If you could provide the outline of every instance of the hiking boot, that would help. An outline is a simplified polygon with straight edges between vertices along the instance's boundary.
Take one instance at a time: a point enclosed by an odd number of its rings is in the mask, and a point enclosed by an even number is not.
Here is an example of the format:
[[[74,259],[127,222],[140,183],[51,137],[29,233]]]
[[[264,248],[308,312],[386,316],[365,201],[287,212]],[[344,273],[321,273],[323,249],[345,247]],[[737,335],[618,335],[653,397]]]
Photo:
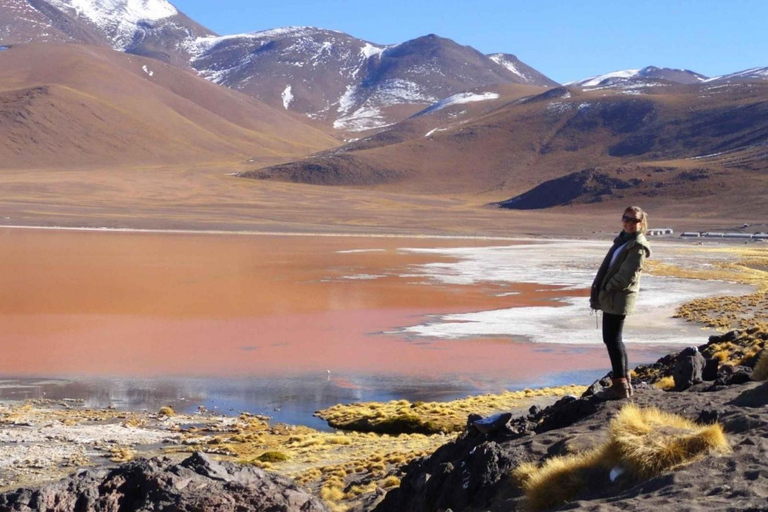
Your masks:
[[[619,379],[614,379],[611,386],[602,390],[595,395],[597,397],[604,400],[618,400],[628,398],[630,397],[632,393],[631,384],[627,378],[617,378]]]

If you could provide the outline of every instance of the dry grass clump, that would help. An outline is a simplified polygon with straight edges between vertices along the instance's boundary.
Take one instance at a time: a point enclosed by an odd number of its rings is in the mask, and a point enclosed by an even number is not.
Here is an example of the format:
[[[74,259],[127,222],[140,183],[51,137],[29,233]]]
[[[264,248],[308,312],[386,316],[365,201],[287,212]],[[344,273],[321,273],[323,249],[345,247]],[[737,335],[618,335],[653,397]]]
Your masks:
[[[158,416],[165,417],[171,417],[175,415],[176,414],[174,410],[171,406],[164,406],[160,408],[158,412]]]
[[[675,386],[675,382],[673,376],[665,376],[653,383],[653,387],[662,390],[672,390]]]
[[[110,458],[111,462],[120,463],[129,462],[134,459],[136,455],[136,451],[130,447],[124,446],[117,446],[109,448]]]
[[[768,331],[768,264],[768,249],[757,247],[743,248],[733,247],[707,248],[699,248],[690,250],[705,254],[722,254],[727,258],[737,257],[737,261],[727,260],[718,261],[700,268],[683,268],[656,261],[649,261],[649,271],[656,275],[697,279],[731,281],[756,286],[757,292],[739,297],[725,296],[694,300],[679,307],[675,316],[723,330],[744,329],[754,325]]]
[[[276,451],[269,451],[260,455],[257,459],[261,462],[275,463],[276,462],[285,462],[290,458],[282,452]]]
[[[332,427],[363,432],[374,432],[391,434],[412,433],[432,434],[442,432],[449,433],[462,431],[466,424],[466,418],[471,413],[486,415],[521,407],[534,398],[548,396],[579,395],[585,391],[587,387],[570,385],[566,386],[474,396],[448,402],[419,402],[411,403],[405,400],[399,400],[382,403],[360,403],[340,405],[316,412],[317,416],[327,421]]]
[[[701,349],[701,352],[705,357],[718,359],[721,364],[742,365],[754,367],[757,362],[758,356],[765,347],[768,340],[768,330],[761,329],[760,327],[753,327],[742,331],[731,341],[726,341],[715,343],[711,342]]]
[[[752,379],[756,381],[762,381],[768,379],[768,349],[764,348],[761,353],[759,357],[758,361],[754,368],[752,375]]]
[[[712,453],[727,453],[730,449],[722,428],[717,424],[702,426],[676,415],[667,413],[654,408],[641,409],[631,403],[620,410],[609,426],[609,440],[603,445],[584,453],[550,458],[540,466],[530,463],[522,464],[512,472],[512,478],[521,484],[530,507],[535,510],[552,507],[575,498],[590,485],[606,478],[610,469],[619,466],[634,479],[647,479],[679,466],[693,461]]]

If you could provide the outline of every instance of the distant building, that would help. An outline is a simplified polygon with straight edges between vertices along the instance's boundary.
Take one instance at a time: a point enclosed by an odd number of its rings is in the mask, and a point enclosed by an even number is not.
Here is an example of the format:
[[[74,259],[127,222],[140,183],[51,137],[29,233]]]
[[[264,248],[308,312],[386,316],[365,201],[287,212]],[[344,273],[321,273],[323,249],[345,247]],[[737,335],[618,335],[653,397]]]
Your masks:
[[[702,233],[698,232],[684,232],[680,235],[683,237],[700,237]]]
[[[647,234],[651,236],[672,235],[673,233],[673,229],[669,228],[655,228],[653,229],[649,229],[647,233]]]
[[[735,233],[731,232],[733,233],[726,233],[722,235],[725,238],[735,238],[746,239],[750,239],[754,236],[753,235],[749,233]]]

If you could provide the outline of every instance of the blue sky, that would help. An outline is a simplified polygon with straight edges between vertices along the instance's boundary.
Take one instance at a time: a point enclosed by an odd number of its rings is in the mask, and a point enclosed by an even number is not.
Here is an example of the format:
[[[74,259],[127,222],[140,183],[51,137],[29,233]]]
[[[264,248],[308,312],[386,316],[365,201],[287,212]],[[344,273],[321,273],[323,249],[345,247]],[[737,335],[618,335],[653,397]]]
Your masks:
[[[620,69],[639,68],[648,65],[689,69],[712,76],[768,65],[768,0],[611,0],[550,0],[521,2],[516,0],[475,2],[451,0],[434,1],[394,0],[375,2],[364,0],[301,0],[257,2],[242,0],[171,0],[178,8],[197,21],[220,34],[240,33],[292,25],[305,25],[338,30],[375,43],[390,44],[433,33],[473,47],[485,53],[502,52],[511,53],[556,81],[565,82]]]

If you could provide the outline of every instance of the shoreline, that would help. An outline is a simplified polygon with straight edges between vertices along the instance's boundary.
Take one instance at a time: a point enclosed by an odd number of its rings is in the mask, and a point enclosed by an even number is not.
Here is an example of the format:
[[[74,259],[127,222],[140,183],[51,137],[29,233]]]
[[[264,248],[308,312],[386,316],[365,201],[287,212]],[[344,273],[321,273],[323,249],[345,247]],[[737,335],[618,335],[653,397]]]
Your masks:
[[[585,241],[605,241],[604,236],[615,236],[615,231],[594,231],[591,235],[569,236],[554,234],[534,234],[503,236],[495,235],[430,234],[357,232],[332,231],[246,230],[230,230],[150,228],[129,228],[73,226],[17,225],[0,224],[0,229],[5,229],[83,232],[118,233],[170,234],[193,235],[197,234],[212,235],[261,236],[329,237],[348,238],[416,239],[502,241],[547,241],[552,242]],[[765,243],[764,241],[714,237],[705,239],[701,238],[685,237],[678,235],[649,236],[651,242],[678,243],[690,245],[701,245],[711,242],[713,246],[741,246],[747,243]]]

